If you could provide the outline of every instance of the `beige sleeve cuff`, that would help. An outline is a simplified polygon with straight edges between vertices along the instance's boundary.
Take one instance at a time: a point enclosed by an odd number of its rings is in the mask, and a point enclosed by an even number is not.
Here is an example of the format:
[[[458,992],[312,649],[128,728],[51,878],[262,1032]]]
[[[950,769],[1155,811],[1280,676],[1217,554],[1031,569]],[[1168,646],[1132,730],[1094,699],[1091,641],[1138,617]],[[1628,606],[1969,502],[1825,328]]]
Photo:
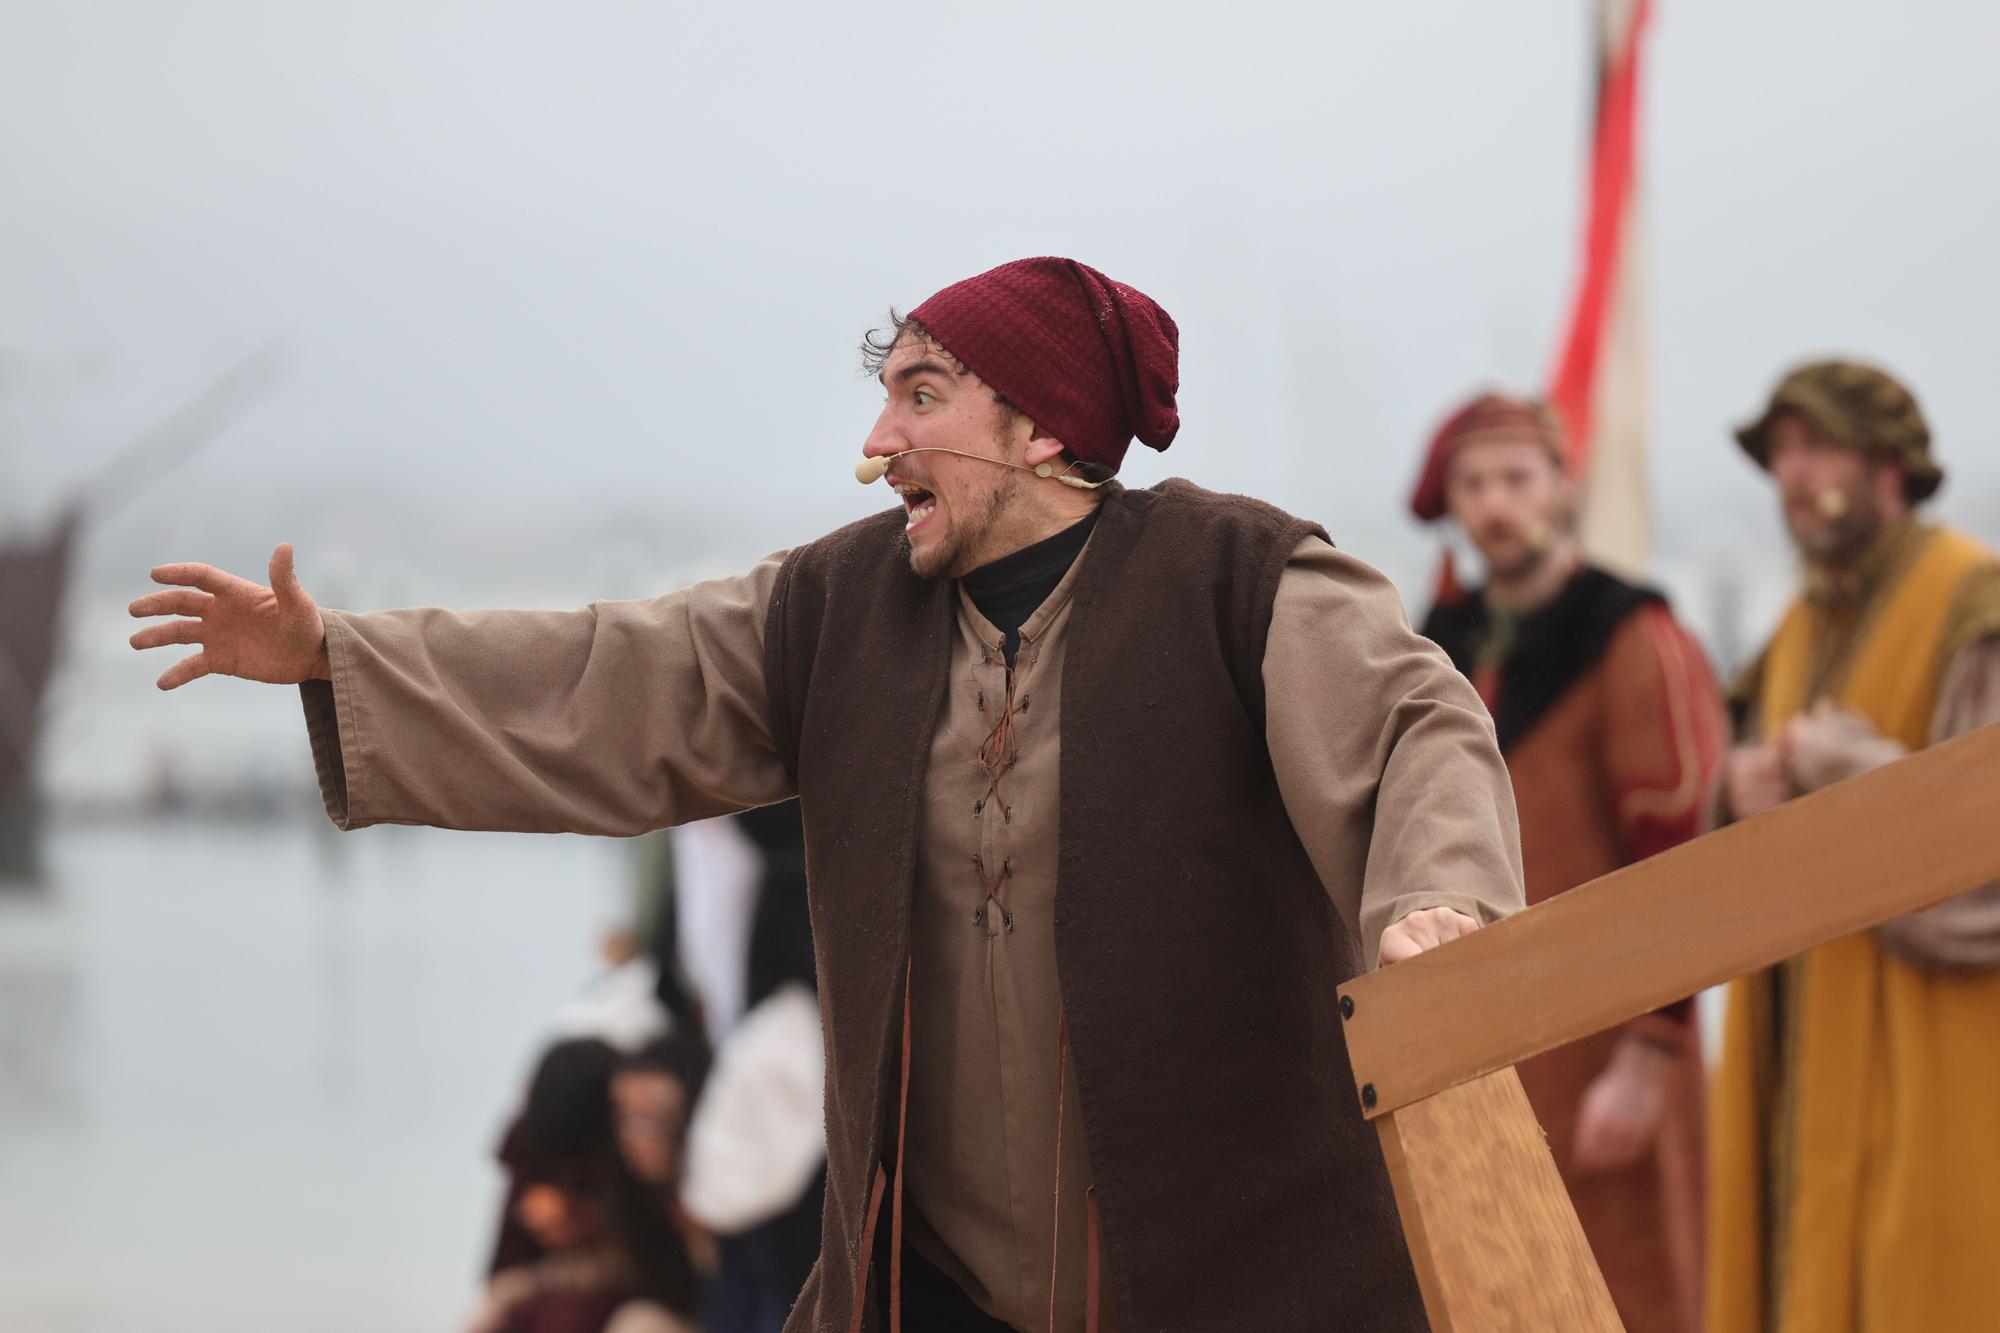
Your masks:
[[[354,716],[351,672],[347,666],[351,632],[341,611],[322,610],[332,679],[301,682],[300,691],[314,764],[325,809],[331,821],[343,831],[382,821],[356,814],[350,792],[344,743],[359,736],[359,725]]]

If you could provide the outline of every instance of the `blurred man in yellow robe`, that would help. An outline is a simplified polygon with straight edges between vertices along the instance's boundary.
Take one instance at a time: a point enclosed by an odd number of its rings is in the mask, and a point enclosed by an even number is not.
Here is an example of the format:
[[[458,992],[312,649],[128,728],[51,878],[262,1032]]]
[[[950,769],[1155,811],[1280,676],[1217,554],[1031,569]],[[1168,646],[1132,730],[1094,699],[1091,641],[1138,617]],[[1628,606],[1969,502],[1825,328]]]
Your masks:
[[[1998,883],[1819,948],[1733,984],[1711,1128],[1709,1329],[1714,1333],[1847,1333],[2000,1328],[2000,899]],[[1804,586],[1738,691],[1739,733],[1714,799],[1717,822],[1742,818],[2000,718],[2000,558],[1969,537],[1915,516],[1944,479],[1913,396],[1887,374],[1849,361],[1800,366],[1780,382],[1762,416],[1738,432],[1739,442],[1776,482],[1788,531],[1804,562]]]

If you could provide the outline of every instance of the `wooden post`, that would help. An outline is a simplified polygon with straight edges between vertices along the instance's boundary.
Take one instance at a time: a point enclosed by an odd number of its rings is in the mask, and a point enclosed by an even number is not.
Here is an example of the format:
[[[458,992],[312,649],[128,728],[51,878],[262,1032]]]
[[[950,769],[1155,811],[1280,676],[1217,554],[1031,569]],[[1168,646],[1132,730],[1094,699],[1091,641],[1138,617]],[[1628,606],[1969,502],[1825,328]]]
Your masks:
[[[1516,1073],[1511,1068],[1491,1073],[1382,1116],[1376,1123],[1433,1333],[1545,1333],[1622,1333],[1623,1327]]]

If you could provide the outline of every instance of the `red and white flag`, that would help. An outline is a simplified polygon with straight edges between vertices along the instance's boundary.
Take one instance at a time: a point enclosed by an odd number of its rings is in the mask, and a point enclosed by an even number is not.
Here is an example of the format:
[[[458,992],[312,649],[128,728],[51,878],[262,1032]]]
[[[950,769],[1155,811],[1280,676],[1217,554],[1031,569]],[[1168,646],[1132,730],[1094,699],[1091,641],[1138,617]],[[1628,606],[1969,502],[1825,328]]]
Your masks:
[[[1547,395],[1567,429],[1574,475],[1581,480],[1580,536],[1589,557],[1625,574],[1640,575],[1650,559],[1652,538],[1648,453],[1652,405],[1649,326],[1636,125],[1643,39],[1651,7],[1650,0],[1595,0],[1597,88],[1580,280]]]

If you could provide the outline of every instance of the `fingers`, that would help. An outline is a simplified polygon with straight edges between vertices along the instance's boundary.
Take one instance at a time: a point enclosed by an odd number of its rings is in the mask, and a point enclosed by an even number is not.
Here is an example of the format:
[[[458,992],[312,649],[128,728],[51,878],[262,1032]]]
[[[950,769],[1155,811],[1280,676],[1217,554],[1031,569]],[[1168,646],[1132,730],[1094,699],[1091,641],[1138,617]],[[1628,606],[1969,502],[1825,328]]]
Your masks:
[[[1470,934],[1479,929],[1479,922],[1474,918],[1450,908],[1433,909],[1437,919],[1439,943],[1459,938]]]
[[[282,606],[293,608],[308,604],[310,600],[296,576],[294,565],[294,547],[289,543],[280,543],[274,550],[269,566],[268,574],[270,585]]]
[[[1379,957],[1381,965],[1385,966],[1402,961],[1421,952],[1423,947],[1411,938],[1403,923],[1399,922],[1384,931],[1379,944]]]
[[[212,594],[189,588],[177,588],[142,596],[131,603],[128,609],[131,617],[138,618],[166,615],[199,616],[204,615],[215,599]]]
[[[221,593],[235,577],[204,563],[189,562],[165,564],[151,569],[151,577],[157,583],[195,587],[210,593]]]
[[[207,653],[202,652],[183,659],[167,670],[156,682],[160,690],[172,690],[211,673],[212,669],[207,661]]]
[[[176,620],[146,627],[132,635],[129,641],[132,647],[141,650],[170,645],[202,643],[203,622],[199,620]]]
[[[1383,932],[1378,947],[1379,961],[1384,965],[1400,961],[1477,930],[1477,920],[1454,909],[1441,907],[1417,910],[1400,919]]]
[[[1405,919],[1414,929],[1413,933],[1423,948],[1431,948],[1470,933],[1478,928],[1478,921],[1454,909],[1440,907],[1418,910]]]

